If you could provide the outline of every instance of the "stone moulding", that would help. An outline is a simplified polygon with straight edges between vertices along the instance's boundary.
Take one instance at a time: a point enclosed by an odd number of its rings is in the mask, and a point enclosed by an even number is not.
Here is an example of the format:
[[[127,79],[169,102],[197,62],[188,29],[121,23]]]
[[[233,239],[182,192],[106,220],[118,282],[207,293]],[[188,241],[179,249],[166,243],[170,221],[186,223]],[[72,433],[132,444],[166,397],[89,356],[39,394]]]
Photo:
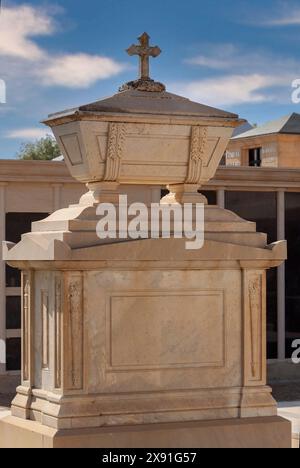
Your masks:
[[[240,386],[234,388],[200,389],[166,392],[146,392],[142,394],[131,396],[122,394],[108,395],[79,395],[75,396],[67,395],[62,398],[60,395],[33,390],[33,396],[35,400],[35,405],[38,410],[31,411],[30,419],[49,427],[62,430],[67,429],[80,429],[84,427],[107,427],[150,424],[225,419],[239,419],[241,415],[241,399],[244,403],[243,412],[256,417],[275,416],[277,412],[276,404],[271,395],[271,389],[267,387],[257,387],[246,390]],[[12,408],[13,415],[17,413],[16,408]],[[20,394],[23,388],[19,388]]]

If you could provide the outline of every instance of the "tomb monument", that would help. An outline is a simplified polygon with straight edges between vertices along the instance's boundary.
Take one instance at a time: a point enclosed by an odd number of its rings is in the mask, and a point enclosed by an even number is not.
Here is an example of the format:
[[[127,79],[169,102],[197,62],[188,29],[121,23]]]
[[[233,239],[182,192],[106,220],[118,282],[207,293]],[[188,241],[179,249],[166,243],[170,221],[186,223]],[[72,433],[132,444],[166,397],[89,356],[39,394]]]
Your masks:
[[[282,264],[286,258],[286,244],[284,240],[268,246],[266,234],[256,232],[256,224],[242,219],[232,212],[208,204],[200,189],[214,176],[235,127],[242,122],[237,115],[197,103],[168,92],[163,84],[150,78],[149,60],[162,52],[159,47],[150,45],[146,32],[139,39],[141,44],[131,46],[127,53],[140,56],[140,75],[138,80],[127,83],[112,97],[49,116],[45,122],[53,131],[72,176],[87,185],[87,192],[77,204],[58,211],[43,221],[34,223],[31,231],[16,245],[6,242],[3,247],[5,259],[10,266],[22,269],[22,383],[12,404],[11,415],[0,421],[0,447],[110,447],[173,447],[177,448],[226,447],[291,447],[291,424],[277,416],[277,405],[266,382],[266,271]],[[110,203],[116,206],[125,186],[168,187],[169,194],[161,199],[161,205],[205,204],[204,246],[197,250],[187,250],[185,238],[99,239],[96,230],[98,221],[97,208],[101,203]]]

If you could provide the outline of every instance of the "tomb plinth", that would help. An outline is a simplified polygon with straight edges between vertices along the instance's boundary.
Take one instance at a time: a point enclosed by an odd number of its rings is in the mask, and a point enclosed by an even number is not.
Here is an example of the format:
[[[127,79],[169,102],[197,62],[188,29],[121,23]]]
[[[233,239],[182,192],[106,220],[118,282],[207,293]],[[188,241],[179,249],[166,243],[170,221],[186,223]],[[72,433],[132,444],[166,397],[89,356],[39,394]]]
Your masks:
[[[200,250],[186,250],[186,239],[100,240],[96,233],[98,204],[102,202],[117,204],[124,185],[168,186],[170,193],[162,200],[161,205],[206,202],[198,189],[213,177],[235,127],[241,122],[236,115],[201,105],[167,92],[162,84],[149,79],[148,57],[160,54],[160,48],[149,46],[149,37],[143,34],[140,46],[132,46],[128,53],[141,55],[141,75],[139,80],[128,83],[113,97],[51,116],[45,121],[53,130],[72,175],[87,185],[88,190],[78,204],[57,212],[45,220],[33,224],[32,232],[24,235],[20,244],[4,244],[4,257],[10,265],[22,270],[22,383],[12,404],[12,415],[0,422],[0,446],[24,447],[291,447],[291,425],[277,416],[277,406],[266,383],[266,271],[282,264],[286,257],[286,241],[268,245],[266,235],[256,232],[256,225],[216,206],[205,205],[205,244]]]

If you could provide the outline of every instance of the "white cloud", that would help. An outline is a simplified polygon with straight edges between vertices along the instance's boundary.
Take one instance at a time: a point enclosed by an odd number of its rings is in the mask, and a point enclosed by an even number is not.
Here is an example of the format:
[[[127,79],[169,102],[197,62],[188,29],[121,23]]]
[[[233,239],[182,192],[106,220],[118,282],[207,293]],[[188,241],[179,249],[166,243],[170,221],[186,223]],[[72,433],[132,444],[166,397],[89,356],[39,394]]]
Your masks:
[[[263,14],[257,15],[251,20],[250,24],[257,26],[267,26],[271,27],[290,26],[300,25],[300,7],[293,2],[287,1],[282,1],[276,4],[275,5],[271,13],[269,10],[264,16]]]
[[[54,85],[63,86],[71,88],[85,88],[90,86],[99,80],[109,78],[120,73],[125,67],[111,58],[81,53],[77,54],[60,56],[50,58],[45,65],[38,70],[37,73],[41,78],[43,84],[51,86]]]
[[[192,65],[218,70],[221,69],[227,69],[231,67],[234,60],[235,63],[238,52],[237,47],[232,44],[213,45],[209,44],[210,45],[206,45],[205,49],[207,53],[197,55],[189,59],[185,60],[185,63]]]
[[[37,60],[43,57],[46,53],[31,39],[34,37],[53,34],[55,27],[55,23],[53,18],[45,10],[26,5],[20,5],[22,6],[2,7],[0,18],[0,55],[17,57],[28,60]]]
[[[45,48],[39,47],[34,38],[44,35],[53,35],[56,30],[56,23],[55,16],[60,10],[55,6],[47,9],[37,8],[27,5],[3,7],[0,16],[0,41],[1,73],[17,89],[18,83],[22,82],[22,88],[28,84],[32,87],[41,85],[48,86],[59,86],[71,88],[87,88],[100,80],[107,79],[123,71],[125,66],[109,57],[88,54],[86,53],[62,54],[49,53]]]
[[[245,103],[256,103],[269,101],[282,103],[290,101],[292,81],[300,76],[300,67],[298,61],[291,57],[283,56],[262,49],[250,50],[230,44],[206,44],[204,48],[205,52],[188,59],[185,63],[198,67],[202,75],[208,70],[211,76],[211,69],[217,76],[213,78],[204,78],[188,83],[177,85],[172,89],[179,89],[190,97],[212,105],[233,105]]]
[[[230,44],[207,44],[205,47],[206,54],[202,53],[186,60],[185,63],[191,65],[214,70],[230,70],[231,73],[252,73],[269,74],[271,69],[273,74],[280,75],[289,73],[297,76],[300,72],[299,62],[294,58],[277,54],[261,48],[254,50],[237,46],[229,43]]]
[[[297,9],[297,10],[290,13],[277,18],[266,19],[266,20],[261,23],[262,25],[269,26],[287,26],[300,25],[300,9]]]
[[[216,78],[205,79],[184,83],[178,83],[170,86],[172,91],[186,96],[193,100],[198,101],[213,106],[228,106],[249,103],[259,103],[273,100],[273,96],[266,92],[266,89],[278,86],[283,86],[286,82],[284,77],[276,77],[268,75],[253,74],[251,75],[237,75],[223,76]]]
[[[42,138],[51,133],[52,132],[48,129],[38,128],[32,127],[34,128],[24,128],[13,130],[10,131],[6,133],[5,137],[9,139],[19,139],[30,140]]]

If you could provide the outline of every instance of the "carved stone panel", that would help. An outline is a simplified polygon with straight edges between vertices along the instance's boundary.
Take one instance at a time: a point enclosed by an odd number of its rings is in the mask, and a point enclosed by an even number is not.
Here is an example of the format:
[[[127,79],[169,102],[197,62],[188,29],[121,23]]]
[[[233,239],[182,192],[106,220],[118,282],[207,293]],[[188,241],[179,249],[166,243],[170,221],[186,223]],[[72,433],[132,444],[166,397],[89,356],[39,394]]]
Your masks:
[[[30,334],[30,330],[32,311],[32,272],[23,272],[22,277],[22,378],[23,382],[29,382],[30,378],[31,347]]]
[[[49,294],[47,290],[41,290],[41,309],[42,331],[42,365],[43,369],[49,369],[49,339],[50,341],[49,332]]]
[[[64,347],[65,369],[65,388],[68,390],[81,390],[83,387],[83,281],[82,274],[80,272],[74,273],[66,274],[65,281],[65,309],[64,332]]]
[[[192,127],[191,139],[190,156],[188,171],[188,175],[185,183],[192,184],[196,184],[200,182],[204,163],[203,159],[205,154],[207,143],[207,137],[208,129],[205,127]]]
[[[67,155],[72,166],[77,166],[83,163],[83,158],[79,140],[78,136],[75,132],[74,134],[65,135],[61,137],[61,143],[63,146],[64,150],[64,154]]]
[[[61,379],[62,365],[62,329],[63,325],[62,316],[62,306],[61,308],[62,300],[61,294],[62,290],[62,286],[61,275],[56,275],[54,282],[55,292],[54,315],[54,321],[55,331],[54,336],[55,344],[54,348],[55,354],[55,388],[61,388],[62,383]]]
[[[23,379],[28,381],[29,375],[29,335],[28,331],[29,327],[30,303],[30,284],[28,276],[24,274],[23,304],[23,322],[22,326],[23,338]]]
[[[126,134],[126,128],[125,124],[111,123],[109,127],[109,131],[107,151],[106,168],[105,177],[105,181],[118,181],[120,173],[121,162],[123,155],[124,146]]]
[[[265,367],[266,357],[266,300],[265,271],[249,271],[245,270],[244,273],[244,381],[245,385],[256,385],[260,384],[264,385],[266,382],[266,371]]]

